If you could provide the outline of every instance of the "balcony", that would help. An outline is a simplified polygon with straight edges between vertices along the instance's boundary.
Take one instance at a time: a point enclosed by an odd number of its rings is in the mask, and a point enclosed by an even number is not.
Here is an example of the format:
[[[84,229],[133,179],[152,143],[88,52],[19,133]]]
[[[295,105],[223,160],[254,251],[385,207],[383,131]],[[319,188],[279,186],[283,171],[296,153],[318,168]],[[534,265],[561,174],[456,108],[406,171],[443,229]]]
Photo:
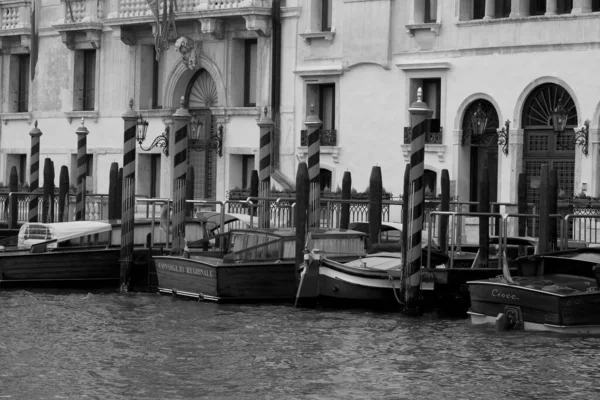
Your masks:
[[[104,8],[108,2],[104,0],[71,0],[70,2],[62,1],[61,7],[62,14],[61,23],[52,26],[60,33],[62,41],[70,50],[79,49],[98,49],[100,46],[103,24],[101,22],[104,16]]]
[[[31,5],[31,1],[16,1],[6,1],[2,3],[2,9],[0,15],[0,49],[19,47],[23,49],[23,52],[29,52],[30,48],[31,30],[30,19]]]
[[[425,132],[425,144],[443,144],[443,127],[440,126],[440,119],[431,119],[430,128],[430,132]],[[404,127],[404,144],[411,144],[411,127]]]
[[[337,130],[326,130],[320,129],[320,146],[337,146]],[[301,146],[308,146],[308,137],[307,130],[301,130]]]
[[[446,146],[443,143],[443,127],[440,126],[440,119],[431,119],[430,126],[430,132],[425,132],[425,153],[433,153],[437,155],[439,162],[443,163],[445,159]],[[404,127],[404,143],[402,146],[402,151],[406,162],[410,162],[411,142],[411,127]]]
[[[337,146],[337,130],[326,130],[320,129],[320,154],[326,155],[328,154],[332,156],[333,162],[338,163],[339,159],[340,147]],[[300,145],[297,150],[301,160],[304,160],[308,152],[308,137],[307,130],[301,130]]]
[[[258,36],[269,36],[272,0],[176,0],[176,20],[178,24],[185,23],[200,23],[200,31],[203,35],[222,40],[223,34],[223,19],[240,17],[245,19],[247,30],[253,32]],[[129,35],[131,28],[136,25],[149,24],[154,23],[154,17],[146,0],[117,0],[112,2],[111,7],[104,22],[105,25],[111,26],[118,36],[122,31],[122,40],[127,43],[133,35]],[[160,1],[159,8],[162,12],[164,2]]]

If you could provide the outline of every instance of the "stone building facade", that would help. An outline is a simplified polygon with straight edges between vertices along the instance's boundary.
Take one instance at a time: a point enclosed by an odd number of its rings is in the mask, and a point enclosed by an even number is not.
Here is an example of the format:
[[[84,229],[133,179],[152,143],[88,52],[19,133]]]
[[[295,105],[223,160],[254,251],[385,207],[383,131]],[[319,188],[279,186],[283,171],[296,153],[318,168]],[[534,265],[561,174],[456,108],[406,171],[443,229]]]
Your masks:
[[[6,184],[12,165],[17,166],[24,182],[28,180],[30,132],[36,119],[42,132],[40,158],[50,157],[57,166],[68,165],[74,177],[76,130],[83,118],[87,129],[89,191],[107,193],[110,163],[122,163],[123,115],[133,98],[135,111],[150,123],[145,147],[172,124],[171,116],[182,102],[203,123],[206,138],[221,128],[224,136],[221,158],[215,151],[190,152],[191,163],[196,169],[195,197],[225,199],[229,190],[248,186],[251,171],[258,168],[259,128],[256,121],[265,113],[276,122],[273,134],[273,185],[284,188],[293,186],[297,166],[307,155],[303,124],[311,110],[323,120],[321,156],[322,186],[340,187],[344,171],[351,171],[355,189],[366,189],[372,165],[381,165],[384,188],[396,195],[402,192],[404,167],[409,161],[408,110],[420,86],[434,115],[425,150],[426,183],[431,193],[439,193],[441,170],[449,169],[452,194],[462,201],[476,200],[481,168],[485,162],[493,175],[493,201],[515,203],[518,173],[527,173],[530,201],[535,201],[540,164],[549,161],[558,171],[561,188],[568,196],[583,191],[592,196],[600,196],[598,132],[600,113],[600,81],[595,78],[600,59],[600,0],[182,0],[177,2],[175,35],[157,63],[152,13],[146,0],[38,0],[39,53],[33,81],[26,79],[32,48],[31,20],[32,0],[2,0],[0,32],[2,52],[1,74],[0,177]],[[171,159],[157,147],[147,152],[137,148],[137,193],[155,197],[171,197]],[[568,112],[565,134],[556,136],[552,127],[551,113],[560,103]],[[471,116],[480,108],[488,116],[484,135],[474,133]],[[588,119],[587,154],[572,138]],[[187,38],[185,55],[175,44],[177,38]],[[505,146],[496,145],[505,136]]]

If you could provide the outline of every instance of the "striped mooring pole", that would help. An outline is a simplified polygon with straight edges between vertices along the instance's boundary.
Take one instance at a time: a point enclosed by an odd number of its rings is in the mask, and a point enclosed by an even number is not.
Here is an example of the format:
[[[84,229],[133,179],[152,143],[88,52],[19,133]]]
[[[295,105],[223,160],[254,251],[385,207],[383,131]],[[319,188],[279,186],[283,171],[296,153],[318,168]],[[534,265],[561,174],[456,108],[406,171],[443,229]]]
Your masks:
[[[314,113],[314,105],[310,105],[310,113],[305,122],[307,128],[308,150],[307,163],[309,175],[309,192],[308,215],[308,229],[320,227],[320,128],[322,121]]]
[[[76,221],[81,221],[85,220],[86,194],[87,160],[87,135],[90,133],[84,124],[85,122],[83,117],[81,120],[81,125],[76,129],[77,139],[77,176],[76,180],[77,184],[76,199]]]
[[[407,258],[405,262],[404,284],[405,288],[405,299],[404,312],[408,315],[418,315],[422,313],[420,289],[420,272],[422,261],[422,250],[421,246],[423,223],[424,193],[423,186],[425,142],[425,135],[428,131],[432,112],[422,98],[422,90],[420,87],[417,92],[417,100],[409,108],[411,120],[411,148],[410,169],[408,222],[409,226],[407,238]]]
[[[31,137],[31,149],[30,172],[30,189],[29,214],[28,216],[29,222],[38,222],[38,216],[39,212],[38,207],[38,199],[39,177],[39,163],[40,141],[42,134],[41,130],[38,127],[38,121],[36,120],[33,129],[28,133]]]
[[[143,123],[142,118],[133,111],[133,99],[129,103],[129,108],[126,113],[122,115],[124,122],[123,174],[122,185],[121,243],[120,262],[120,288],[121,292],[128,292],[130,287],[131,268],[133,263],[134,237],[135,197],[135,173],[136,151],[136,131],[138,122]]]
[[[191,116],[188,111],[184,106],[183,97],[180,106],[173,115],[174,136],[173,141],[173,150],[169,153],[173,155],[173,218],[172,222],[173,230],[173,234],[172,249],[179,255],[183,254],[185,235],[186,201],[186,183],[188,140],[188,126]]]
[[[260,202],[258,217],[259,228],[268,228],[270,224],[270,202],[266,198],[270,197],[270,180],[272,160],[272,153],[271,136],[274,124],[272,120],[267,114],[267,107],[264,107],[264,112],[257,124],[260,129],[259,165],[259,189],[258,198],[264,198]]]

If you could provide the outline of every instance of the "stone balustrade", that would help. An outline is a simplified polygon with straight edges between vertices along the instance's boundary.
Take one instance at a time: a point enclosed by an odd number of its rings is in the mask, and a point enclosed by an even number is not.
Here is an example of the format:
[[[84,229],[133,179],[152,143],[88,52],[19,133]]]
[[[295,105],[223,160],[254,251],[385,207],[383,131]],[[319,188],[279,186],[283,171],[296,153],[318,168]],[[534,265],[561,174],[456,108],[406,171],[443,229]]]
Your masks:
[[[12,30],[30,28],[30,1],[8,1],[2,3],[0,10],[0,30]]]
[[[248,7],[262,7],[271,8],[271,0],[176,0],[176,13],[182,13],[198,11],[206,11],[231,10]],[[116,3],[117,10],[112,11],[109,17],[120,18],[127,18],[152,16],[147,0],[121,0]],[[163,11],[163,1],[159,1],[159,10]]]

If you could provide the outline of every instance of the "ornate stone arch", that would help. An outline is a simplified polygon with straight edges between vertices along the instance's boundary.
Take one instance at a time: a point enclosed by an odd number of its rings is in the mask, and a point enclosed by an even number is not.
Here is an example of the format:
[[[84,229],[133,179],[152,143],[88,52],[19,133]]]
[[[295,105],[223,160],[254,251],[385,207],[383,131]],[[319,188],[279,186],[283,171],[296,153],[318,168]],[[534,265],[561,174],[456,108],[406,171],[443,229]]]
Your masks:
[[[530,94],[539,86],[546,83],[552,83],[562,87],[571,97],[574,103],[577,116],[581,115],[581,107],[573,89],[563,80],[559,78],[550,76],[544,76],[536,79],[529,83],[522,91],[518,97],[515,106],[513,114],[514,120],[514,125],[515,129],[523,129],[523,120],[522,122],[524,108]],[[578,125],[582,123],[582,121],[578,121]]]
[[[180,59],[172,69],[168,76],[163,97],[163,103],[166,108],[178,108],[181,96],[185,95],[188,84],[198,70],[204,69],[208,72],[215,82],[218,96],[218,103],[214,106],[223,107],[228,107],[225,86],[225,81],[220,71],[214,62],[204,54],[198,55],[198,69],[193,71],[187,68]]]
[[[459,106],[455,115],[454,126],[455,131],[462,131],[462,125],[465,115],[465,113],[470,105],[474,102],[481,99],[485,100],[492,104],[495,109],[498,116],[498,121],[504,121],[505,119],[498,104],[495,99],[487,94],[478,92],[480,93],[475,93],[467,97],[463,101]]]

